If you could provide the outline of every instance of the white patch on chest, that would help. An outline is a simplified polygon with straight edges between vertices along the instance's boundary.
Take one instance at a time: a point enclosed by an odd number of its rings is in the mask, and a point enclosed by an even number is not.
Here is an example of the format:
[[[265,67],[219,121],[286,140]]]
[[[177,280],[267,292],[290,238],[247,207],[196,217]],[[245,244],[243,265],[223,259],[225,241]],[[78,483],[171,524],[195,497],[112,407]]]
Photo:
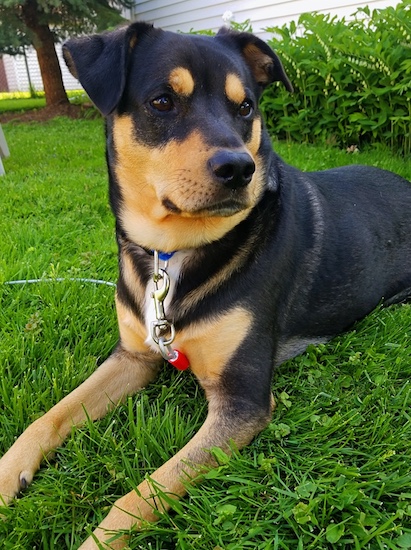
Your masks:
[[[178,251],[169,259],[166,271],[170,279],[170,285],[168,293],[163,303],[166,320],[173,321],[171,314],[170,316],[172,302],[176,287],[183,271],[185,260],[191,256],[192,252],[190,251]],[[151,323],[156,320],[156,311],[152,294],[155,289],[154,280],[151,278],[148,283],[145,294],[145,311],[144,316],[147,333],[147,337],[145,343],[153,349],[154,351],[159,352],[159,347],[154,341],[151,335]],[[165,265],[165,262],[160,260],[159,268],[164,269]],[[162,288],[164,281],[159,279],[158,288]],[[153,273],[154,271],[154,258],[153,260]]]

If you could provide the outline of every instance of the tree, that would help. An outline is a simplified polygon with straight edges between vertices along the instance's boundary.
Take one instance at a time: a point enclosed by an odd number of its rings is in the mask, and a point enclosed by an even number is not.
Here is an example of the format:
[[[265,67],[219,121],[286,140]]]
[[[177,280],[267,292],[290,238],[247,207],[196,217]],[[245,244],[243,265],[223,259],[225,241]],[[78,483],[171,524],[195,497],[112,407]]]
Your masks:
[[[55,48],[55,43],[69,36],[100,31],[115,26],[123,20],[120,13],[122,8],[131,8],[134,4],[134,0],[20,0],[0,0],[0,53],[19,54],[27,44],[32,44],[36,51],[45,93],[47,106],[69,103],[64,87],[61,70]]]

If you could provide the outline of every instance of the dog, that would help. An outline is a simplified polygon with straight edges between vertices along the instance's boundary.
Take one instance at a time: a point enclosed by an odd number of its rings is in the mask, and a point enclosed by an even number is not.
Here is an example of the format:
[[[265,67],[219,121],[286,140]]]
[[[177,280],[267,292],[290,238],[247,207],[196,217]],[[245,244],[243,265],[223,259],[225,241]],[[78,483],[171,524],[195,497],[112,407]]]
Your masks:
[[[65,62],[106,119],[107,157],[110,202],[115,216],[119,258],[119,274],[116,296],[120,341],[110,357],[80,386],[27,428],[0,461],[0,496],[5,505],[30,483],[44,456],[61,444],[74,426],[103,416],[109,409],[151,382],[166,360],[179,369],[191,368],[205,392],[208,402],[208,416],[196,436],[133,491],[119,499],[81,549],[122,548],[127,544],[126,532],[156,518],[156,509],[167,511],[171,497],[176,499],[184,496],[186,483],[205,467],[213,467],[211,448],[245,447],[270,421],[274,405],[271,388],[274,366],[302,352],[308,344],[327,341],[366,315],[383,301],[386,305],[411,298],[411,183],[395,174],[371,167],[351,166],[306,174],[286,164],[274,153],[257,105],[263,88],[277,81],[291,92],[292,86],[277,55],[261,40],[252,34],[222,29],[216,36],[178,35],[138,22],[111,32],[69,40],[64,47]]]

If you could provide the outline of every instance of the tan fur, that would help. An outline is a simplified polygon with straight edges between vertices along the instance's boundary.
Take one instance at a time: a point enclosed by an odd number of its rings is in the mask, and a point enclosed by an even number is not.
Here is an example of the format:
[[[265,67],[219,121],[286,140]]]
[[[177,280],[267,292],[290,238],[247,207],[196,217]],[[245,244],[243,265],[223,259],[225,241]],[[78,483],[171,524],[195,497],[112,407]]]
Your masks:
[[[176,336],[175,347],[181,350],[189,358],[192,371],[200,381],[207,379],[207,383],[219,377],[235,351],[240,345],[250,330],[252,319],[250,312],[241,308],[235,308],[230,311],[198,323],[194,323]]]
[[[126,285],[129,290],[133,295],[136,302],[140,304],[144,303],[145,295],[145,286],[138,276],[134,268],[132,260],[128,252],[124,250],[123,246],[121,257],[122,270],[124,277],[124,281]]]
[[[193,77],[189,70],[183,67],[176,67],[171,73],[169,77],[169,81],[170,85],[176,94],[184,96],[189,96],[193,93],[195,84]]]
[[[69,50],[64,50],[63,55],[64,53],[64,59],[66,63],[69,70],[73,76],[73,77],[78,79],[78,77],[77,70],[76,70],[74,62],[71,55],[68,51]]]
[[[253,157],[256,164],[256,172],[260,177],[265,170],[262,162],[257,156],[258,151],[261,143],[261,136],[262,132],[261,119],[257,118],[253,121],[251,138],[247,143],[248,148]]]
[[[129,43],[129,52],[131,52],[135,47],[137,43],[138,39],[139,38],[135,35],[134,35],[130,38]]]
[[[239,105],[245,100],[246,96],[245,90],[243,85],[239,77],[233,73],[229,73],[226,78],[225,87],[225,92],[228,99],[233,102]]]
[[[133,130],[133,119],[128,116],[115,117],[113,132],[118,159],[115,169],[121,190],[124,203],[120,216],[124,227],[130,239],[150,249],[156,248],[165,251],[188,248],[194,248],[219,239],[246,217],[259,198],[262,190],[264,174],[257,169],[252,181],[243,192],[244,209],[230,216],[215,216],[207,214],[207,209],[220,199],[221,188],[214,183],[207,170],[207,162],[212,152],[202,139],[200,131],[193,132],[184,142],[171,142],[162,147],[153,148],[136,141]],[[182,212],[174,214],[163,205],[164,200],[171,200]],[[257,130],[250,145],[255,149],[260,136]],[[257,161],[258,168],[262,165]]]
[[[116,297],[116,309],[120,335],[120,339],[125,350],[131,353],[145,353],[148,351],[148,347],[145,341],[147,338],[147,331],[145,325],[139,321],[131,310],[126,306]]]
[[[243,53],[247,60],[250,67],[252,67],[255,79],[260,83],[264,85],[270,83],[269,76],[269,71],[267,71],[267,67],[273,65],[272,58],[262,52],[258,47],[253,44],[249,44],[244,48]]]

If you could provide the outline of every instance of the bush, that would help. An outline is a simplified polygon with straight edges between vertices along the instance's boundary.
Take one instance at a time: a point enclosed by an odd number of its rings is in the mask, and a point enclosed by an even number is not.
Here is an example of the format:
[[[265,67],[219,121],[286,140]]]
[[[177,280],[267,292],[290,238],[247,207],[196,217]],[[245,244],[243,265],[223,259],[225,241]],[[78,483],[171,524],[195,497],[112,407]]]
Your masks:
[[[272,27],[265,30],[275,35],[268,42],[279,55],[295,90],[294,94],[289,94],[279,85],[266,91],[262,100],[262,109],[266,116],[269,132],[277,137],[309,142],[320,141],[336,142],[340,145],[345,146],[367,142],[382,142],[406,154],[411,152],[411,6],[409,0],[404,0],[395,8],[371,11],[367,8],[358,9],[354,19],[349,21],[328,15],[315,13],[301,15],[297,25],[293,23],[282,27]]]

